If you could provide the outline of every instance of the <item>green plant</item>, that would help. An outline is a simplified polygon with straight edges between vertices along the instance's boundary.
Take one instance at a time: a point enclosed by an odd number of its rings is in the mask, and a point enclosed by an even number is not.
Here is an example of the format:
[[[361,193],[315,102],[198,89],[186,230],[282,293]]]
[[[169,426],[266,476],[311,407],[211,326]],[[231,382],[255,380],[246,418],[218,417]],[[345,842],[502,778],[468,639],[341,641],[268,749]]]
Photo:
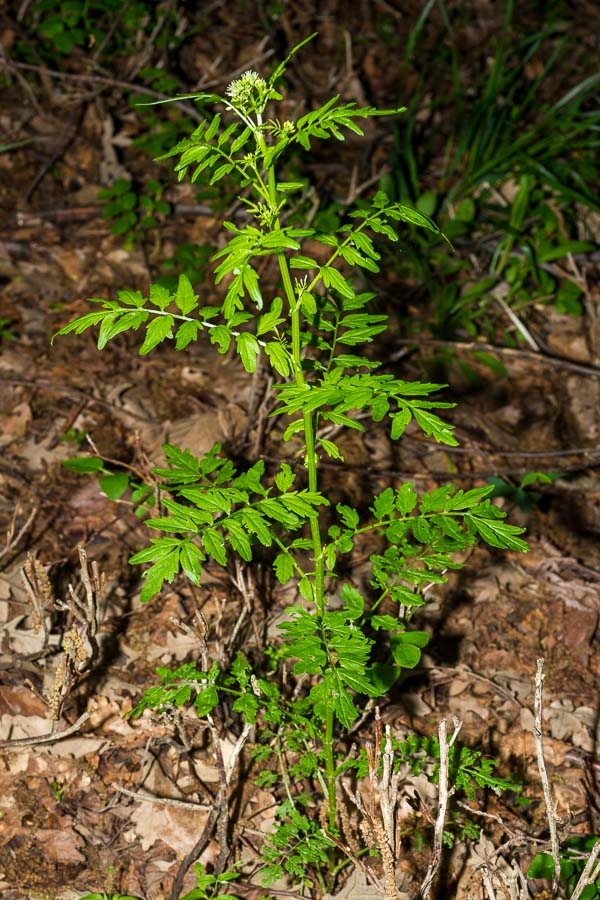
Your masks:
[[[448,95],[438,91],[427,105],[418,89],[414,92],[409,114],[429,106],[431,112],[442,112],[446,124],[442,130],[424,129],[414,115],[408,115],[405,128],[397,127],[397,154],[390,187],[420,203],[427,202],[431,214],[455,207],[489,185],[501,184],[516,173],[532,175],[557,192],[561,199],[582,203],[597,211],[600,207],[594,188],[597,166],[594,152],[598,145],[596,133],[600,114],[592,104],[600,77],[597,72],[567,90],[558,100],[548,101],[543,90],[556,65],[573,49],[572,41],[552,21],[543,22],[538,31],[524,31],[514,24],[514,0],[506,3],[502,30],[495,42],[493,59],[476,87],[462,82],[459,73],[463,63],[450,16],[441,0],[447,37],[433,63],[438,77],[443,69],[452,75]],[[438,191],[425,193],[419,179],[432,156],[438,154],[440,138],[444,143]],[[528,77],[527,66],[542,53],[546,54],[546,61],[534,77]],[[433,3],[428,3],[420,24],[422,29]],[[423,72],[420,85],[425,87],[429,72]]]
[[[222,900],[240,900],[237,896],[227,892],[221,894],[220,889],[233,880],[239,877],[237,873],[231,872],[225,872],[219,875],[206,874],[202,865],[198,863],[194,866],[197,882],[197,886],[189,892],[182,896],[181,900],[209,900],[218,897]]]
[[[189,243],[182,243],[176,249],[173,256],[163,260],[161,268],[165,274],[159,278],[159,283],[167,288],[171,293],[175,293],[178,283],[179,275],[184,274],[191,283],[199,283],[205,280],[207,268],[215,248],[210,245],[200,245]]]
[[[52,794],[56,802],[59,803],[62,801],[62,797],[64,792],[64,789],[56,779],[49,782],[49,786],[52,792]]]
[[[11,324],[12,320],[8,317],[0,317],[0,344],[4,341],[9,341],[14,340],[15,336],[10,329]]]
[[[98,480],[101,490],[110,500],[117,501],[129,490],[130,494],[129,500],[136,508],[135,512],[138,517],[147,516],[150,510],[150,496],[153,489],[145,483],[143,479],[130,471],[115,471],[111,468],[107,468],[104,460],[98,457],[90,456],[78,456],[63,461],[63,466],[68,469],[79,474],[90,474],[99,475]],[[80,442],[83,438],[78,435],[75,439]]]
[[[405,252],[395,263],[401,273],[414,280],[416,274],[434,300],[432,329],[436,337],[451,339],[462,333],[503,339],[511,347],[518,343],[496,294],[519,315],[528,316],[534,302],[553,305],[560,313],[581,313],[581,287],[567,265],[554,265],[572,253],[590,253],[596,245],[578,240],[578,205],[596,213],[600,208],[594,186],[598,178],[597,152],[600,115],[594,102],[600,76],[595,72],[564,91],[558,99],[548,100],[548,86],[554,83],[573,48],[567,33],[563,34],[549,11],[537,31],[523,31],[514,22],[514,2],[506,3],[503,28],[495,43],[492,61],[475,87],[460,76],[466,65],[457,39],[461,12],[450,13],[442,0],[437,5],[445,26],[444,40],[439,42],[440,50],[422,69],[406,120],[396,126],[396,146],[390,171],[381,178],[381,186],[391,198],[411,202],[424,214],[436,216],[442,229],[456,247],[453,255],[437,235],[413,233],[400,241]],[[428,2],[406,47],[406,67],[427,23],[434,4]]]
[[[72,426],[65,431],[61,437],[63,441],[76,444],[79,446],[85,441],[88,433]]]
[[[215,284],[228,283],[221,306],[202,306],[188,277],[181,273],[175,291],[153,283],[146,297],[139,291],[120,290],[117,300],[92,299],[99,308],[66,325],[57,334],[79,333],[99,325],[98,348],[122,332],[143,329],[142,357],[170,338],[181,351],[205,333],[223,354],[234,348],[248,374],[254,372],[260,355],[273,376],[278,418],[285,421],[278,433],[280,464],[269,470],[262,458],[247,468],[236,466],[218,444],[201,458],[171,444],[164,447],[166,466],[153,470],[161,489],[161,513],[145,523],[160,534],[129,561],[148,564],[141,596],[147,602],[181,572],[196,584],[207,562],[227,567],[236,556],[246,564],[267,559],[281,585],[294,582],[299,600],[287,608],[280,637],[253,669],[240,653],[228,671],[186,664],[175,671],[159,668],[160,685],[146,692],[135,710],[194,704],[200,717],[210,715],[224,693],[234,697],[233,709],[247,724],[258,724],[257,763],[273,756],[285,788],[276,828],[262,852],[267,880],[278,877],[283,868],[299,883],[316,883],[330,890],[341,867],[333,838],[339,833],[337,782],[354,764],[339,753],[336,736],[351,728],[359,716],[357,698],[376,700],[420,660],[427,633],[409,628],[416,609],[425,603],[424,587],[446,581],[446,570],[461,568],[456,556],[481,538],[493,547],[526,550],[520,528],[504,523],[504,515],[489,499],[491,485],[464,491],[448,485],[419,495],[410,481],[378,492],[367,511],[340,502],[333,508],[320,483],[320,459],[327,455],[344,470],[344,430],[365,430],[359,414],[377,423],[388,419],[392,439],[398,440],[409,426],[444,445],[457,446],[452,427],[436,414],[454,405],[438,399],[439,384],[404,381],[378,371],[375,339],[386,331],[386,316],[368,311],[374,294],[359,290],[360,271],[379,272],[375,235],[397,242],[399,225],[416,225],[438,235],[437,225],[416,209],[390,201],[382,191],[352,211],[334,232],[285,223],[288,200],[306,185],[279,179],[284,152],[298,147],[309,150],[314,139],[343,139],[347,129],[361,136],[360,120],[403,111],[361,108],[334,98],[295,121],[272,118],[266,108],[283,98],[276,85],[301,43],[267,80],[248,71],[229,86],[224,96],[193,95],[199,102],[220,104],[225,110],[207,119],[165,156],[177,156],[176,170],[182,179],[191,167],[192,182],[209,172],[211,185],[231,175],[239,179],[250,224],[224,223],[230,242],[215,254]],[[373,539],[370,577],[359,588],[346,573],[357,541]],[[281,287],[267,300],[267,278],[258,274],[258,264],[272,263]],[[471,766],[476,784],[485,783],[485,766],[473,757],[456,767],[456,778]],[[273,678],[284,664],[300,680],[297,695]],[[306,240],[320,244],[328,256],[324,264],[303,252]],[[316,812],[314,798],[301,789],[308,778],[322,797],[323,821]],[[286,755],[296,751],[299,761],[289,764]],[[333,440],[332,425],[342,436]]]
[[[597,835],[570,837],[562,849],[560,855],[560,881],[565,883],[566,896],[571,897],[580,879],[587,860],[598,840]],[[544,879],[551,880],[554,873],[554,862],[552,856],[546,853],[538,853],[532,860],[527,871],[527,877],[533,879]],[[597,878],[594,882],[585,886],[580,894],[580,900],[598,900],[600,896],[600,878]]]
[[[564,475],[559,472],[527,472],[520,480],[517,485],[498,476],[488,477],[488,482],[493,485],[492,497],[503,497],[517,505],[522,512],[529,513],[541,499],[542,493],[538,490],[532,490],[533,486],[538,486],[551,484]]]
[[[165,185],[154,179],[148,180],[143,191],[138,193],[132,182],[118,178],[111,187],[101,190],[98,194],[98,199],[104,202],[102,214],[104,218],[111,220],[111,232],[116,235],[124,235],[125,245],[130,248],[138,241],[144,239],[147,230],[157,226],[161,218],[168,214],[171,208],[169,203],[161,199]]]
[[[151,28],[155,15],[154,4],[145,0],[137,0],[124,4],[119,0],[45,0],[37,0],[25,9],[22,24],[39,39],[34,51],[47,63],[60,62],[75,51],[83,51],[92,47],[104,61],[129,54],[147,38],[147,29]],[[173,40],[176,22],[174,14],[167,17],[163,27],[155,39],[157,46],[162,48]],[[35,60],[28,42],[17,40],[16,51],[21,58]]]
[[[96,892],[84,896],[79,900],[136,900],[138,899],[130,895],[123,895],[119,893],[110,894],[106,893],[100,893]]]

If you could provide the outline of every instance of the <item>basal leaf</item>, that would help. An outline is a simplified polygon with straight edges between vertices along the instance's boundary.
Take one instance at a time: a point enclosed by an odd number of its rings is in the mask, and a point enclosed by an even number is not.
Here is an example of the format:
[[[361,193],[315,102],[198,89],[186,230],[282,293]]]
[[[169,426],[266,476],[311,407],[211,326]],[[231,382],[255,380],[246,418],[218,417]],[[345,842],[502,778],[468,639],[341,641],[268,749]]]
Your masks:
[[[305,256],[294,256],[289,260],[290,268],[293,269],[312,269],[319,268],[317,261],[313,258]]]
[[[282,493],[286,493],[295,481],[296,476],[289,464],[282,462],[279,473],[275,477],[275,482],[279,491]]]
[[[376,630],[397,631],[404,627],[402,623],[396,618],[390,615],[374,615],[369,618],[369,623],[372,628]]]
[[[329,457],[340,460],[340,461],[344,461],[344,457],[340,451],[336,444],[329,440],[324,438],[320,438],[319,442]]]
[[[89,457],[76,457],[65,460],[61,463],[64,467],[80,474],[88,474],[98,472],[102,472],[104,469],[104,464],[103,460],[97,457]]]
[[[179,546],[172,549],[166,556],[158,560],[143,574],[144,582],[140,597],[142,602],[147,602],[160,591],[165,580],[172,583],[179,570]]]
[[[210,329],[210,341],[214,344],[218,344],[218,349],[219,353],[223,354],[227,352],[231,343],[232,337],[231,330],[226,326],[222,325],[218,325]]]
[[[354,620],[359,618],[364,611],[365,601],[361,593],[351,584],[345,582],[340,592],[341,599],[344,601],[346,609],[350,618]]]
[[[185,574],[194,584],[198,584],[202,571],[202,563],[205,559],[204,555],[198,547],[190,541],[186,541],[181,544],[180,553],[180,562],[181,568]]]
[[[413,644],[408,644],[400,640],[404,635],[400,634],[390,636],[390,649],[395,663],[399,666],[410,669],[414,668],[419,662],[421,658],[421,650]]]
[[[198,693],[194,705],[196,709],[198,716],[203,717],[209,714],[217,706],[219,701],[217,688],[213,685]]]
[[[424,409],[412,406],[412,414],[425,434],[432,437],[437,441],[445,444],[449,446],[458,446],[458,442],[453,435],[454,426],[444,422],[437,416]]]
[[[358,711],[349,693],[345,690],[340,690],[335,697],[335,712],[341,724],[344,728],[349,729],[352,725],[358,716]]]
[[[326,287],[332,287],[339,292],[342,296],[350,298],[354,296],[355,292],[351,285],[337,269],[333,267],[324,267],[320,269],[323,282]]]
[[[102,490],[108,498],[114,501],[118,500],[125,492],[129,486],[129,475],[125,472],[112,474],[99,477],[99,483]]]
[[[411,513],[416,507],[418,498],[413,485],[411,482],[405,482],[396,493],[395,506],[404,515]]]
[[[283,302],[280,297],[275,297],[271,303],[271,307],[265,314],[260,317],[257,328],[257,335],[261,335],[269,331],[276,330],[278,325],[285,321],[281,314],[282,312]]]

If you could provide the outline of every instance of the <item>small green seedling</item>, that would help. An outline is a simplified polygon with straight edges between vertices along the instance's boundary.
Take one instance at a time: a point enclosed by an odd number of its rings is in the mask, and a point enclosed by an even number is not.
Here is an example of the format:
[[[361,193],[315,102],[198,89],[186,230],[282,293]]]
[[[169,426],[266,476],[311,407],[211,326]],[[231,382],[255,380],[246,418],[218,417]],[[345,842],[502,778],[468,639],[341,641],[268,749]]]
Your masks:
[[[226,891],[223,893],[220,889],[226,886],[233,880],[239,878],[238,874],[234,872],[225,872],[219,875],[206,874],[204,868],[200,863],[196,863],[194,867],[196,878],[197,886],[189,892],[182,896],[180,900],[211,900],[218,897],[221,900],[239,900],[239,897]]]

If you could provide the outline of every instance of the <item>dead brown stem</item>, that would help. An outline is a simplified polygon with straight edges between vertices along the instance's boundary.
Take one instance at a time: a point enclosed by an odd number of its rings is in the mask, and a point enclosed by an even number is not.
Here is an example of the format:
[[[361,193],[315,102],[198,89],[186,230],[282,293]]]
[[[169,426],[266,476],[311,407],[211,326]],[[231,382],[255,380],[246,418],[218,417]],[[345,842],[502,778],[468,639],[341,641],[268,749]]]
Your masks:
[[[553,799],[545,763],[543,748],[543,683],[545,677],[543,671],[544,659],[540,657],[537,661],[535,684],[535,696],[534,705],[535,717],[534,736],[536,748],[537,762],[541,780],[546,808],[551,844],[551,853],[554,863],[554,870],[552,882],[552,890],[553,896],[557,896],[560,874],[560,847],[558,833],[558,824],[555,805]]]
[[[455,789],[449,789],[449,751],[458,736],[463,722],[453,717],[454,729],[452,736],[448,739],[446,721],[442,720],[438,729],[440,752],[438,812],[435,823],[432,856],[428,869],[419,892],[419,897],[424,900],[428,897],[441,863],[444,827],[448,808],[448,802]]]

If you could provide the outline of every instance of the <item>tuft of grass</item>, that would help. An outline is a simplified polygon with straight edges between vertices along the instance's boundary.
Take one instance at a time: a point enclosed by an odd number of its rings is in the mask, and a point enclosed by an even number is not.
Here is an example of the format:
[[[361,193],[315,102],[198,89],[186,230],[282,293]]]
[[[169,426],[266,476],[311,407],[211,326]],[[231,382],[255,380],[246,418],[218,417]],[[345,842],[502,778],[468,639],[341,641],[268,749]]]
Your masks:
[[[453,23],[443,0],[435,5],[441,13],[447,35],[438,56],[422,70],[407,116],[395,124],[395,143],[391,171],[383,177],[381,187],[394,199],[413,203],[420,212],[435,217],[454,246],[454,253],[437,236],[414,233],[401,244],[405,254],[396,264],[403,275],[420,283],[433,299],[433,334],[444,339],[480,334],[513,346],[522,339],[526,329],[519,327],[514,317],[527,319],[532,306],[552,304],[561,313],[582,314],[576,266],[556,263],[596,250],[595,244],[578,240],[578,216],[582,208],[598,213],[600,205],[595,188],[599,177],[600,109],[595,101],[600,80],[600,72],[591,74],[563,91],[557,99],[547,99],[560,79],[573,45],[549,6],[546,19],[534,33],[518,35],[514,21],[514,2],[507,3],[502,27],[488,69],[475,84],[465,82],[462,76],[469,61],[462,56]],[[435,4],[430,0],[412,29],[404,59],[405,72],[418,48]],[[440,93],[440,83],[448,88]]]

